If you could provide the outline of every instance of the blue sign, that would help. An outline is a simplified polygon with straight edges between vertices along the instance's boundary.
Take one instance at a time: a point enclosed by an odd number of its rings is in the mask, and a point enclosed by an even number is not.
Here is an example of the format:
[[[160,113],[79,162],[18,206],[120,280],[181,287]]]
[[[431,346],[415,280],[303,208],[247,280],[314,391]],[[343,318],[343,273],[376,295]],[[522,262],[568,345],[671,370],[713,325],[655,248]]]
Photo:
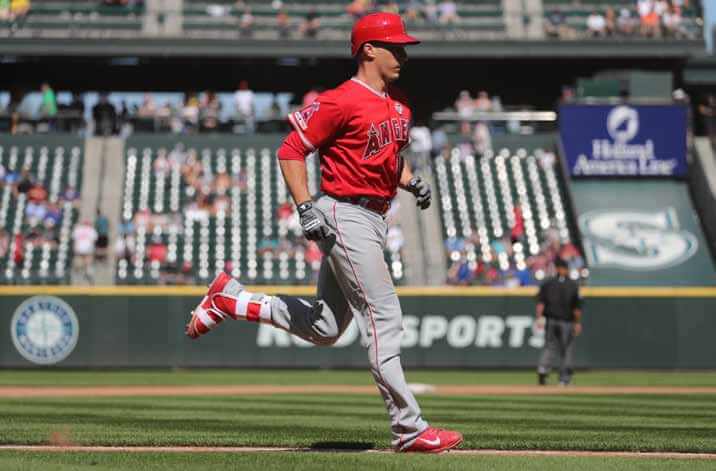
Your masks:
[[[681,177],[687,174],[686,150],[687,122],[687,107],[672,105],[659,106],[643,105],[638,106],[624,105],[562,105],[559,114],[560,135],[571,175],[577,177],[616,176]]]

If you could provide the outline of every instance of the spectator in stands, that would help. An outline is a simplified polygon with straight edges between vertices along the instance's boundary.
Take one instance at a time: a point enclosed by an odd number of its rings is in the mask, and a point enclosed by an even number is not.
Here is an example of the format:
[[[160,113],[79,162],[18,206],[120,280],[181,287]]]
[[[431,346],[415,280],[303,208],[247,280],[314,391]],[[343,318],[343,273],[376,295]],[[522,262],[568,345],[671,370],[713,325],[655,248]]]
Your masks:
[[[71,101],[69,107],[69,109],[81,115],[84,115],[85,107],[84,100],[82,94],[78,92],[73,92]]]
[[[492,103],[489,96],[488,91],[482,90],[478,92],[478,96],[475,102],[475,108],[479,111],[492,111]]]
[[[54,117],[57,113],[57,104],[56,97],[54,91],[46,81],[41,86],[42,102],[40,110],[40,115],[44,117]]]
[[[20,173],[15,170],[7,169],[4,178],[4,184],[10,186],[14,193],[16,190],[16,186],[19,181],[20,177]]]
[[[168,252],[168,248],[166,244],[162,240],[161,236],[155,235],[152,238],[147,250],[147,257],[150,262],[154,262],[159,264],[160,266],[165,264],[167,259]]]
[[[250,7],[246,6],[240,18],[239,25],[239,32],[241,37],[249,37],[253,34],[253,30],[255,19],[251,12]]]
[[[660,19],[655,10],[655,5],[653,0],[638,0],[637,7],[640,19],[640,35],[647,37],[660,37]]]
[[[47,199],[48,194],[47,191],[42,184],[36,183],[28,190],[27,194],[28,200],[40,203],[44,203]]]
[[[92,267],[92,263],[96,241],[98,237],[96,230],[88,220],[84,220],[77,224],[72,232],[74,254],[77,265],[81,275],[84,276],[89,283],[93,283]]]
[[[347,13],[353,17],[356,20],[360,18],[369,12],[372,6],[371,0],[353,0],[346,8]]]
[[[669,2],[666,0],[655,0],[653,4],[653,9],[655,13],[660,17],[658,18],[662,18],[665,13],[669,10]]]
[[[315,8],[311,8],[306,15],[299,29],[300,35],[307,38],[314,38],[317,36],[320,26],[320,19],[318,14]]]
[[[94,228],[97,234],[97,237],[95,245],[95,259],[101,261],[105,261],[107,257],[107,252],[109,244],[109,229],[110,231],[109,219],[98,210],[97,208]]]
[[[31,6],[30,0],[11,0],[10,5],[11,32],[16,31],[23,26],[26,19],[30,10]]]
[[[607,6],[604,17],[605,19],[605,34],[608,36],[613,36],[616,32],[616,15],[614,10],[611,6]]]
[[[8,21],[11,19],[10,4],[10,0],[0,0],[0,21]]]
[[[59,227],[62,219],[62,213],[58,205],[53,203],[48,203],[46,207],[47,209],[43,223],[47,226],[55,227]]]
[[[455,102],[455,108],[460,117],[464,119],[461,123],[461,133],[464,135],[469,135],[471,131],[471,122],[467,119],[472,116],[476,108],[476,101],[473,99],[468,90],[462,90]]]
[[[380,10],[382,12],[398,14],[400,14],[400,7],[396,1],[394,0],[387,0],[381,5]]]
[[[285,10],[282,9],[277,12],[276,18],[276,25],[278,30],[279,38],[282,39],[286,39],[290,37],[291,33],[291,28],[290,19],[288,15]]]
[[[602,14],[595,10],[588,17],[586,22],[588,34],[592,37],[603,37],[607,35],[606,20]]]
[[[30,172],[30,168],[24,167],[21,172],[19,180],[16,187],[16,194],[27,194],[34,184],[34,179]]]
[[[545,25],[545,31],[548,36],[563,39],[570,39],[575,37],[575,30],[567,25],[567,18],[563,11],[559,8],[557,8],[550,13],[547,17]]]
[[[439,18],[439,22],[442,24],[453,24],[458,23],[460,19],[458,15],[456,2],[451,0],[442,0],[437,6]]]
[[[449,150],[449,140],[446,132],[444,128],[440,127],[435,127],[431,133],[432,149],[431,151],[432,157],[436,157],[448,152]]]
[[[425,4],[423,8],[423,14],[427,22],[432,25],[435,25],[439,23],[439,14],[438,7],[435,0],[425,0]]]
[[[95,135],[108,136],[115,134],[117,127],[117,113],[115,108],[109,101],[109,97],[108,93],[104,92],[100,94],[99,102],[92,108],[92,114],[95,125]]]
[[[70,203],[76,206],[79,202],[79,192],[72,186],[68,185],[61,194],[60,197],[61,201]]]
[[[47,213],[47,209],[44,203],[42,202],[29,201],[25,208],[25,216],[29,225],[33,227],[41,223],[45,218]]]
[[[255,111],[254,100],[254,92],[249,87],[247,80],[241,80],[238,89],[234,95],[234,100],[236,107],[236,119],[245,124],[248,132],[253,132],[254,128]]]
[[[201,102],[200,107],[201,129],[209,131],[218,129],[219,124],[219,116],[221,108],[221,104],[215,92],[211,91],[207,91],[204,95]]]
[[[186,132],[193,132],[198,129],[199,117],[199,101],[195,93],[189,92],[185,94],[185,99],[181,114],[183,129]]]
[[[424,6],[422,0],[408,0],[405,6],[405,11],[403,16],[406,22],[416,22],[424,17]]]
[[[679,8],[671,4],[663,15],[662,18],[665,34],[670,37],[677,38],[681,38],[685,36],[682,26],[682,17]]]
[[[5,182],[6,169],[5,166],[0,163],[0,187],[2,187],[2,186]]]
[[[137,116],[141,118],[153,118],[157,112],[157,108],[153,96],[149,93],[145,93],[142,104],[137,111]]]
[[[0,259],[4,259],[8,252],[10,244],[10,236],[4,228],[0,227]]]
[[[477,264],[475,262],[472,266],[464,255],[460,259],[452,263],[448,270],[448,283],[456,285],[469,285],[474,279],[474,273]]]
[[[411,167],[415,172],[425,168],[429,165],[430,159],[429,159],[432,148],[432,142],[430,129],[422,122],[416,121],[415,125],[410,130],[410,155],[414,158],[411,162]]]
[[[617,31],[620,35],[629,36],[633,35],[635,30],[635,23],[630,8],[626,7],[622,7],[619,12],[619,16],[616,21]]]

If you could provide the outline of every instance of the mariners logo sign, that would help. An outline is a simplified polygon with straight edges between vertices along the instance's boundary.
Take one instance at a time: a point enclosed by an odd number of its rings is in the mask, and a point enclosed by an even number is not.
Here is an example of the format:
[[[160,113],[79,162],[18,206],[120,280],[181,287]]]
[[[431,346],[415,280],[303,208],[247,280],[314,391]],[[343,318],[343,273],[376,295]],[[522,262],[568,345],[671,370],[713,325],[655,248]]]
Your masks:
[[[27,360],[37,364],[46,365],[55,364],[65,359],[75,348],[79,333],[79,324],[75,313],[69,305],[57,297],[37,296],[24,301],[16,310],[11,321],[11,333],[13,344],[21,355]]]
[[[636,271],[650,271],[663,269],[682,263],[694,255],[698,247],[697,239],[693,234],[680,228],[676,212],[672,207],[657,211],[613,210],[603,210],[586,213],[579,218],[581,228],[584,238],[585,251],[590,265],[595,266],[614,267]]]

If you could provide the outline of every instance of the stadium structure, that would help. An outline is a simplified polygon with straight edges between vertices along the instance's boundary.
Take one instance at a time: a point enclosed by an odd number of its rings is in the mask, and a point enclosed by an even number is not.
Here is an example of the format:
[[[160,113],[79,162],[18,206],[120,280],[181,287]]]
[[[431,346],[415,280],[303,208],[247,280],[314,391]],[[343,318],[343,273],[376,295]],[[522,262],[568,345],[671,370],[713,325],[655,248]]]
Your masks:
[[[335,0],[158,1],[32,0],[26,10],[0,6],[0,292],[0,366],[8,371],[40,369],[43,374],[90,368],[363,368],[367,362],[355,325],[332,347],[319,348],[265,325],[231,326],[192,343],[182,332],[190,312],[216,274],[224,271],[261,291],[313,297],[322,253],[305,239],[275,154],[289,128],[285,116],[355,73],[347,39],[355,18],[372,8],[397,9],[422,45],[410,48],[407,69],[398,83],[414,106],[413,134],[404,158],[433,188],[433,205],[425,212],[416,208],[412,196],[400,193],[391,206],[385,261],[399,293],[404,314],[403,364],[413,369],[460,369],[478,375],[486,369],[533,369],[546,339],[533,322],[536,287],[555,273],[554,259],[565,259],[585,298],[584,330],[576,355],[577,371],[596,369],[713,370],[716,366],[716,178],[716,5],[706,0],[652,2],[653,11],[639,11],[647,0],[489,0],[374,2]],[[310,191],[319,193],[319,155],[307,159]],[[662,450],[715,452],[716,442],[694,445],[664,446]],[[43,335],[33,335],[33,327],[16,327],[41,311]],[[92,250],[78,250],[89,237]]]

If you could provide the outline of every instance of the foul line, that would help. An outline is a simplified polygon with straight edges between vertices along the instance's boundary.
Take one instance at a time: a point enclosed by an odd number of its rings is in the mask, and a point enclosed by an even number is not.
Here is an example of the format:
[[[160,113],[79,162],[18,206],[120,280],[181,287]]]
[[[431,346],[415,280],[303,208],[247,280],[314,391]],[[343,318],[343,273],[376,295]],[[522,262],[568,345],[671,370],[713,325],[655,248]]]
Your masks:
[[[43,445],[0,445],[0,451],[66,452],[105,453],[256,453],[284,452],[295,453],[359,453],[392,454],[392,449],[368,449],[367,450],[288,447],[225,447],[183,446],[83,446],[71,445],[65,446]],[[459,449],[450,451],[444,454],[451,455],[508,456],[533,457],[539,456],[556,457],[592,457],[613,458],[617,457],[628,458],[664,459],[693,459],[716,460],[716,453],[670,452],[644,452],[610,451],[556,450],[507,450],[485,449]]]

